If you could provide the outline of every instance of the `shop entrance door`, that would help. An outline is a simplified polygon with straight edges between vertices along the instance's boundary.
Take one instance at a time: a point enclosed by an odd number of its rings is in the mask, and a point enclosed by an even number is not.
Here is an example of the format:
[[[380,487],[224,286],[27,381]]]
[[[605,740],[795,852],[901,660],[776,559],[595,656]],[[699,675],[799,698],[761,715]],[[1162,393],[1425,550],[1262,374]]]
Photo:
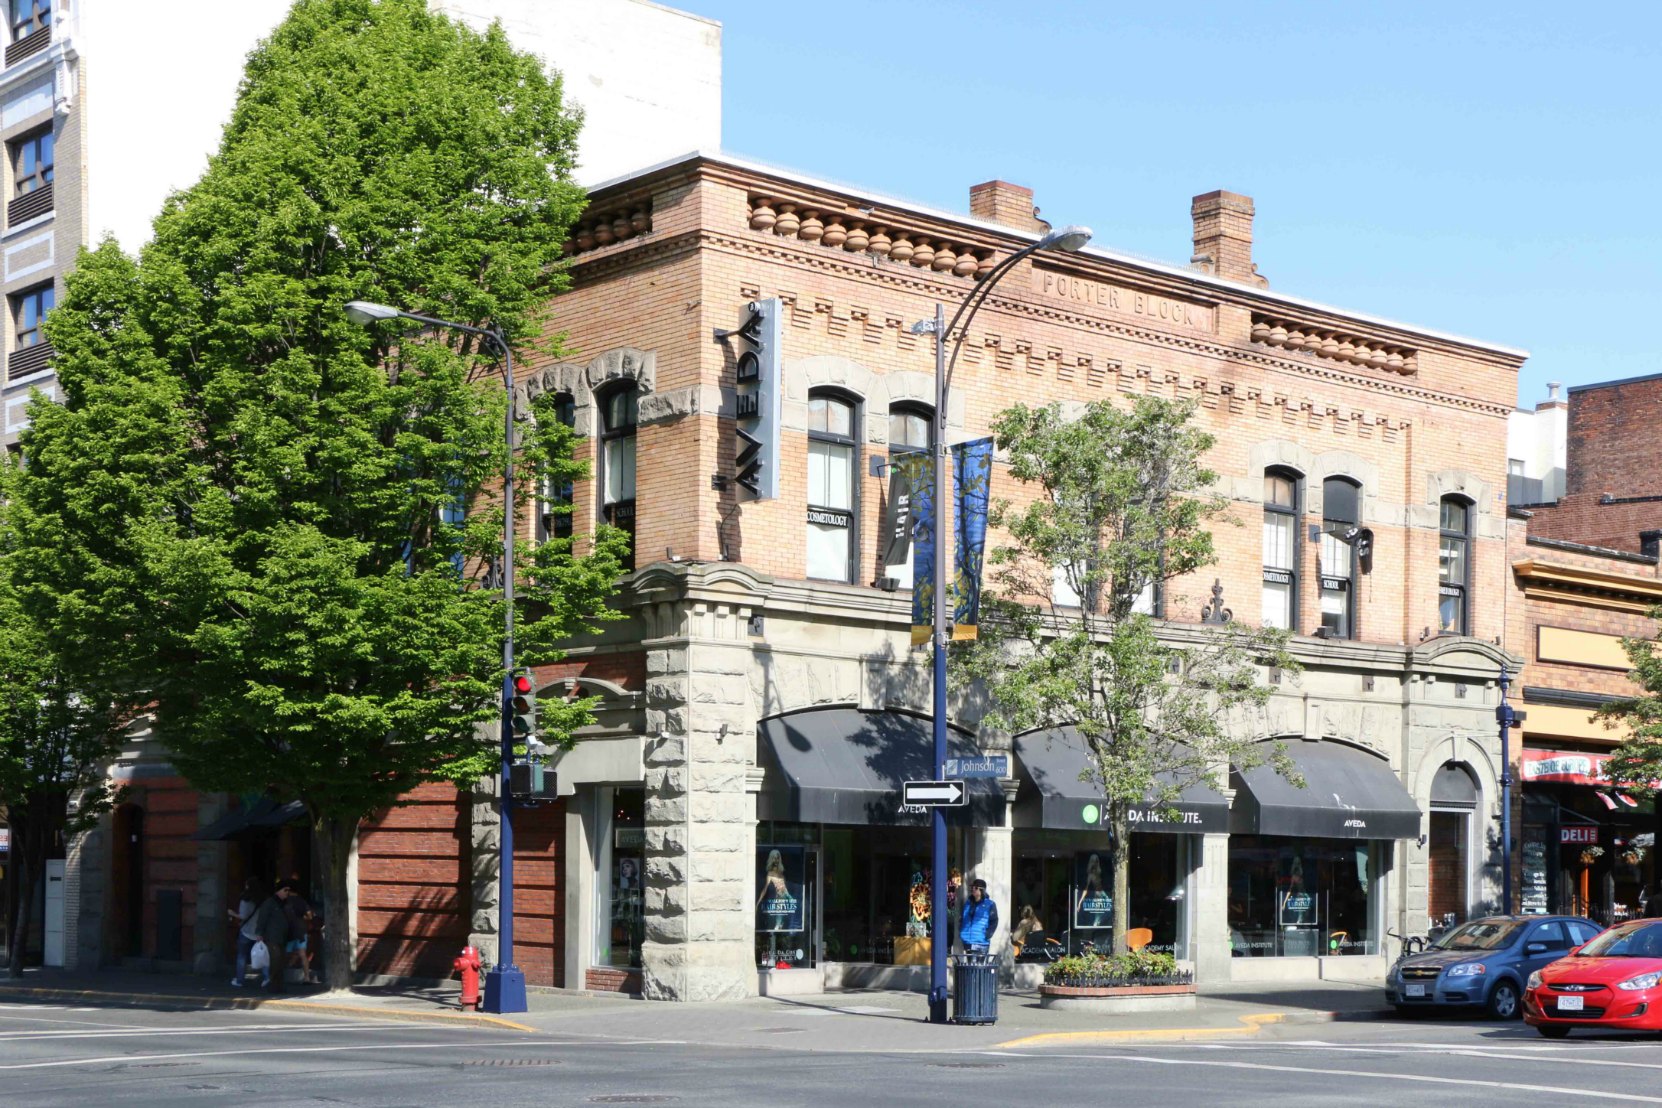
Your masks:
[[[1433,926],[1465,921],[1468,913],[1469,824],[1471,815],[1465,811],[1434,810],[1430,814],[1428,843],[1429,861],[1428,913]]]

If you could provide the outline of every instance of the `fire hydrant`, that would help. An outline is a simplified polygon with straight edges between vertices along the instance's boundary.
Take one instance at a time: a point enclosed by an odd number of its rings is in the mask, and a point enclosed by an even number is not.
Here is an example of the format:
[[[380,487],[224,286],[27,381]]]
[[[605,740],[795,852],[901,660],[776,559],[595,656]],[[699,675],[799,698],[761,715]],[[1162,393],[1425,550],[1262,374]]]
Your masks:
[[[461,974],[461,984],[460,1005],[465,1010],[477,1010],[480,1000],[480,972],[482,968],[482,962],[478,949],[467,945],[453,962],[453,969]]]

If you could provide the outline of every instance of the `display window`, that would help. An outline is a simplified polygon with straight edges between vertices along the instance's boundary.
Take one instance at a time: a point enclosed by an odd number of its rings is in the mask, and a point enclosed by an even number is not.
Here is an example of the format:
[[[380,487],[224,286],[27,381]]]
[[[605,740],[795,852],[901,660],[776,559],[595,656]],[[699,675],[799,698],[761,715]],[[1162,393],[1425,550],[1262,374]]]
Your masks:
[[[1113,855],[1103,833],[1017,831],[1012,899],[1008,914],[1013,926],[1029,917],[1048,943],[1025,943],[1024,960],[1034,960],[1052,953],[1113,949]],[[1131,835],[1128,926],[1147,950],[1188,958],[1190,876],[1193,865],[1192,836],[1150,833]]]
[[[1380,844],[1366,840],[1299,839],[1270,836],[1232,835],[1229,844],[1229,890],[1228,913],[1232,954],[1239,957],[1296,957],[1373,954],[1379,951],[1378,900]]]
[[[601,821],[599,870],[595,884],[597,902],[596,907],[595,965],[622,968],[640,968],[644,933],[644,790],[640,788],[600,789]]]

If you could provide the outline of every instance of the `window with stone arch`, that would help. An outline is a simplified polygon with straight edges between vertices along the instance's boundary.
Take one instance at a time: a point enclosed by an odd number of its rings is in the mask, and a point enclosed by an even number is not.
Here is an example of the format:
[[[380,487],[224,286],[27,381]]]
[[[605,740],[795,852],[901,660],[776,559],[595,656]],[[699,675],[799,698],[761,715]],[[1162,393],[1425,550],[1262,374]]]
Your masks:
[[[1449,495],[1441,498],[1439,524],[1439,630],[1444,633],[1470,635],[1470,539],[1472,512],[1472,503],[1463,496]]]
[[[1302,491],[1302,475],[1285,467],[1270,467],[1264,474],[1262,541],[1262,598],[1261,621],[1263,626],[1292,631],[1297,617],[1298,599],[1298,568],[1300,495]]]
[[[638,422],[638,385],[633,379],[619,381],[596,397],[600,415],[600,513],[604,521],[627,532],[630,537],[630,547],[624,569],[635,569],[636,507],[636,437]]]
[[[808,462],[806,576],[813,578],[853,583],[858,557],[858,457],[859,401],[837,390],[817,389],[810,392],[808,407]]]
[[[928,453],[934,440],[933,412],[930,407],[916,402],[903,402],[891,406],[889,413],[889,453],[891,462],[899,455],[911,453]],[[911,545],[907,543],[904,555],[900,561],[884,564],[884,575],[894,580],[900,588],[911,589],[914,582],[913,554]],[[879,534],[880,547],[887,549],[889,535]]]
[[[1356,586],[1356,561],[1353,544],[1360,531],[1362,491],[1358,483],[1347,477],[1328,477],[1323,484],[1323,521],[1319,551],[1319,569],[1321,633],[1330,638],[1354,639],[1357,635]]]
[[[569,480],[557,480],[551,477],[545,477],[539,482],[536,513],[536,538],[538,542],[570,538],[573,533],[573,519],[570,509],[574,497],[573,483]],[[561,392],[554,397],[551,408],[552,415],[558,423],[568,428],[574,428],[576,421],[576,401],[570,393]]]

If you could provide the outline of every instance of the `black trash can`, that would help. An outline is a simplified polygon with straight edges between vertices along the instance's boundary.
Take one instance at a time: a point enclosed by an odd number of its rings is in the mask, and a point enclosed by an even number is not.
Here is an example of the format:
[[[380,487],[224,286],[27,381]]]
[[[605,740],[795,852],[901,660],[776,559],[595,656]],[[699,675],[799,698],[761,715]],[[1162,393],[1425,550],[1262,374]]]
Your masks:
[[[963,954],[953,958],[953,1022],[961,1024],[991,1024],[997,1021],[998,980],[998,958],[991,954]]]

